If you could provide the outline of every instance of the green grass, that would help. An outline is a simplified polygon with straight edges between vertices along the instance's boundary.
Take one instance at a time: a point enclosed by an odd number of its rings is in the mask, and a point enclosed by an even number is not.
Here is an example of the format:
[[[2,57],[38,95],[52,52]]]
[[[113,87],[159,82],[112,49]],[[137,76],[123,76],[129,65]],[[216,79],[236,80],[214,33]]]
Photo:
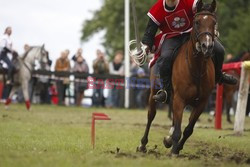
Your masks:
[[[233,125],[227,124],[223,116],[223,126],[224,130],[213,130],[213,122],[208,122],[209,115],[203,114],[194,131],[194,133],[189,139],[179,157],[169,157],[170,150],[165,148],[162,143],[162,138],[168,134],[169,128],[171,121],[167,119],[167,112],[160,111],[158,112],[150,132],[149,138],[148,149],[151,153],[144,154],[140,153],[136,153],[136,148],[139,144],[145,128],[147,111],[138,110],[112,109],[91,108],[89,109],[83,108],[33,105],[31,112],[26,111],[24,105],[11,105],[7,112],[1,104],[0,109],[0,167],[12,167],[45,166],[62,167],[70,166],[74,167],[79,166],[104,166],[113,167],[122,166],[126,167],[131,166],[198,166],[245,166],[250,165],[250,131],[248,130],[240,137],[230,135],[232,132]],[[107,114],[111,117],[112,121],[97,121],[96,128],[96,148],[92,149],[90,137],[91,123],[91,116],[92,112],[103,112]],[[187,123],[189,113],[184,113],[183,126]],[[246,117],[246,129],[250,129],[250,119]],[[119,153],[116,153],[116,148],[120,148]],[[156,144],[158,149],[153,149]]]

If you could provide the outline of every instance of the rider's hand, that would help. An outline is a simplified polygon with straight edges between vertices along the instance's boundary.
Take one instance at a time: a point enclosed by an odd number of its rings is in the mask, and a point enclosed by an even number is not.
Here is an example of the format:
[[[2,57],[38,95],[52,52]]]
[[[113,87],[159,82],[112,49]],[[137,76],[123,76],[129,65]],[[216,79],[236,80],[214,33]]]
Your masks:
[[[148,45],[144,44],[142,44],[141,49],[143,52],[144,50],[147,55],[150,53],[150,47]]]

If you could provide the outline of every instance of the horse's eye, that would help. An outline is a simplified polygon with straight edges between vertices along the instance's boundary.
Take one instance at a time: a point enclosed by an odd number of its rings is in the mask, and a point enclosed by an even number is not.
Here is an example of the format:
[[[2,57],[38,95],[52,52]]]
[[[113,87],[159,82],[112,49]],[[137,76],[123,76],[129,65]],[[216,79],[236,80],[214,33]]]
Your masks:
[[[198,21],[197,22],[196,20],[195,25],[197,28],[200,26],[200,22]]]

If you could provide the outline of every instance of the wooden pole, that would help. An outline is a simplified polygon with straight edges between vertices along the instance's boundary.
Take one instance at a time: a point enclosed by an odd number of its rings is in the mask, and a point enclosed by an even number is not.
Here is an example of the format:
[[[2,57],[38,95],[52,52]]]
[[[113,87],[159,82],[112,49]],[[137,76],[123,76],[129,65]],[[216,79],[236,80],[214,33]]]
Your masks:
[[[216,100],[216,106],[215,121],[215,129],[220,130],[222,127],[222,116],[223,100],[223,85],[219,85],[218,83],[217,87]]]
[[[244,130],[244,126],[246,110],[248,95],[249,86],[248,77],[249,72],[246,68],[247,65],[243,65],[246,63],[243,63],[241,71],[240,84],[240,86],[238,96],[238,101],[236,110],[235,119],[234,130],[235,134],[239,135],[243,135],[242,134]],[[248,64],[250,63],[249,61]]]

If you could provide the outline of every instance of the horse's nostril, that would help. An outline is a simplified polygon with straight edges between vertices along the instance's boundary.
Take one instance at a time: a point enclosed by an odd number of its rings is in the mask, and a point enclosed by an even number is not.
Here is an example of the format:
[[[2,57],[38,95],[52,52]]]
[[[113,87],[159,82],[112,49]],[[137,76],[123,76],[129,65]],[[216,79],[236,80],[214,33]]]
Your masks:
[[[203,49],[206,49],[207,47],[205,43],[204,43],[201,45]]]
[[[212,50],[213,49],[213,45],[209,45],[209,48],[207,49]]]

